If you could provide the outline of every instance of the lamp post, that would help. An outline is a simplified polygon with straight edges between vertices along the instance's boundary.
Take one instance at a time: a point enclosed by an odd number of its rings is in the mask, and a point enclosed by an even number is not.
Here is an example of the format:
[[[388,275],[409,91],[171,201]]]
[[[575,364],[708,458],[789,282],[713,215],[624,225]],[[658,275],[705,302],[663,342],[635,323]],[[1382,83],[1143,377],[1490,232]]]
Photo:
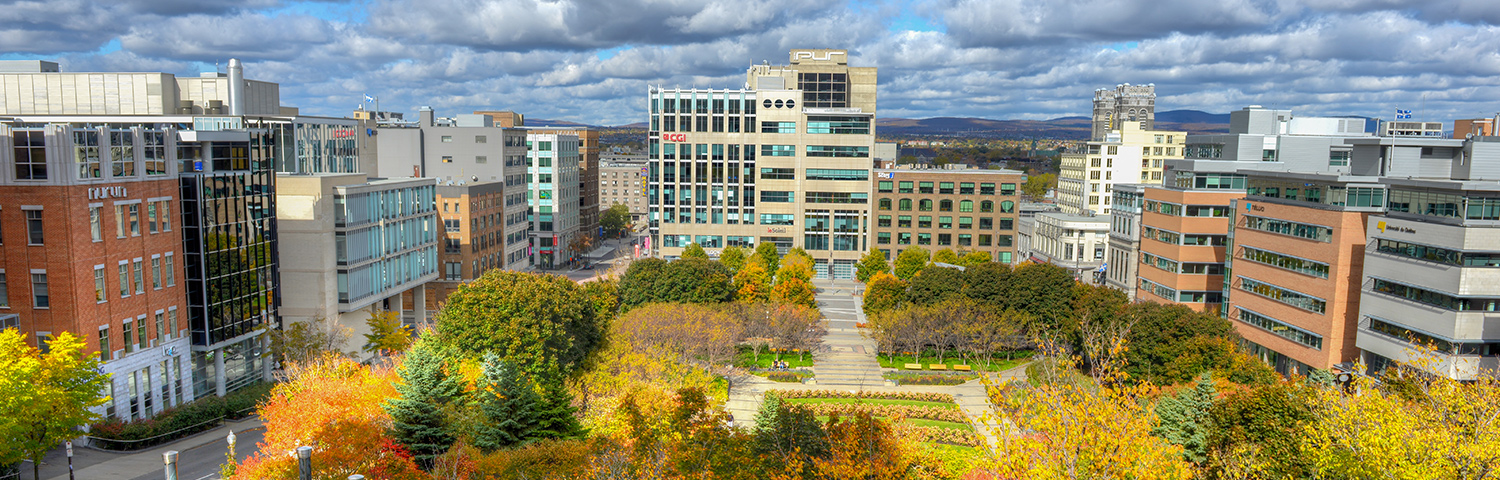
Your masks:
[[[234,461],[235,455],[236,437],[234,433],[231,429],[227,437],[228,449],[228,453],[231,461]]]

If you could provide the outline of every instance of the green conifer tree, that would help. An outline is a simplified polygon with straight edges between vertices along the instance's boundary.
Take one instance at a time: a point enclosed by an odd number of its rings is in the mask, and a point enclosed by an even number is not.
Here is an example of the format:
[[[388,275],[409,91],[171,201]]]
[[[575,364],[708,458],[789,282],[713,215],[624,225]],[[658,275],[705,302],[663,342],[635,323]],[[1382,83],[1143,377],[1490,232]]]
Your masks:
[[[479,388],[475,390],[480,413],[479,421],[475,428],[475,446],[486,452],[492,452],[503,448],[521,445],[533,438],[537,428],[538,395],[519,370],[491,352],[484,356]]]
[[[392,428],[395,439],[412,453],[418,465],[425,469],[430,469],[435,458],[445,453],[456,439],[445,419],[444,408],[462,393],[462,387],[457,377],[449,376],[444,370],[444,359],[425,341],[419,341],[408,352],[398,372],[402,382],[395,387],[399,395],[382,406],[391,415],[393,423]]]
[[[1155,410],[1161,421],[1152,431],[1153,435],[1160,437],[1174,444],[1184,446],[1183,458],[1199,465],[1207,459],[1208,449],[1208,435],[1211,420],[1210,413],[1214,401],[1215,389],[1210,373],[1205,372],[1193,388],[1185,389],[1174,396],[1161,399]]]
[[[572,406],[573,397],[564,383],[564,377],[556,366],[549,366],[537,382],[539,401],[537,408],[537,424],[534,437],[561,439],[583,436],[584,431],[575,415],[577,409]]]

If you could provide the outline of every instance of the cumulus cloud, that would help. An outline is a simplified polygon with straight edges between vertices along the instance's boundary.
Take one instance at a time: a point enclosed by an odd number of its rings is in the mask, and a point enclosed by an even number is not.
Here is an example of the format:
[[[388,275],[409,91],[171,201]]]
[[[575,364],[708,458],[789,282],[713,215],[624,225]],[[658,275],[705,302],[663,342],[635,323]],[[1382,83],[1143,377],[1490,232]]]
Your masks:
[[[1278,105],[1308,114],[1381,115],[1395,108],[1423,109],[1429,118],[1468,117],[1500,110],[1500,2],[1461,0],[911,0],[838,2],[710,0],[360,0],[342,6],[303,0],[0,0],[0,39],[8,58],[57,58],[68,71],[129,70],[194,74],[204,64],[242,58],[249,77],[282,83],[283,102],[311,114],[346,115],[367,93],[381,97],[382,107],[408,111],[429,104],[445,115],[492,108],[516,109],[532,116],[607,125],[643,122],[646,86],[737,88],[750,64],[786,62],[790,48],[848,48],[851,64],[880,67],[879,115],[890,117],[966,116],[1041,119],[1086,113],[1094,89],[1126,82],[1157,84],[1158,108],[1225,112],[1250,104]],[[905,29],[916,14],[931,28]]]

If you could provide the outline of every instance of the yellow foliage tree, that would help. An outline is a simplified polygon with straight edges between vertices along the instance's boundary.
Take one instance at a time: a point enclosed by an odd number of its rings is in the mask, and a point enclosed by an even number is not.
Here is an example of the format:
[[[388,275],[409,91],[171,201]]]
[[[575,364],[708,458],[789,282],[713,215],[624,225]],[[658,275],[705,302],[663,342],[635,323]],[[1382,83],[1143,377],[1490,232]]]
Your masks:
[[[37,476],[43,456],[66,440],[78,435],[78,429],[99,417],[88,409],[105,404],[109,398],[103,393],[109,377],[100,371],[97,356],[84,353],[85,340],[66,331],[49,339],[49,352],[43,353],[26,343],[23,336],[15,329],[0,329],[0,466],[24,459],[32,459],[33,474]]]

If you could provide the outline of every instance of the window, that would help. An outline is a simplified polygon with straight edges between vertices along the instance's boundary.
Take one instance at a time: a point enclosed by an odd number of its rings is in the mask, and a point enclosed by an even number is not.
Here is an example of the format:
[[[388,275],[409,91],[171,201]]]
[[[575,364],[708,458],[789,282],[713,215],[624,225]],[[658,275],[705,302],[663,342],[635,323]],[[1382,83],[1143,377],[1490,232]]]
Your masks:
[[[42,210],[25,210],[25,215],[27,220],[28,240],[28,245],[43,245],[43,233]]]
[[[791,180],[795,180],[795,169],[791,168],[763,168],[762,167],[760,177],[762,179]]]
[[[868,171],[863,169],[832,169],[810,168],[806,170],[806,180],[813,180],[854,181],[864,181],[869,179]]]
[[[1330,266],[1325,263],[1313,261],[1269,251],[1248,247],[1242,248],[1240,257],[1244,259],[1294,272],[1326,279],[1329,275]]]
[[[35,308],[50,308],[50,303],[48,293],[47,277],[46,273],[34,273],[31,275],[32,281],[32,287],[34,303]]]
[[[126,217],[124,213],[124,206],[117,204],[115,207],[115,214],[117,230],[117,238],[123,238],[126,236],[125,221]]]
[[[878,191],[882,193],[889,193],[893,192],[894,188],[894,181],[878,181]]]
[[[1007,200],[1000,203],[1000,213],[1013,213],[1015,203],[1012,201]]]
[[[870,119],[865,117],[823,116],[807,116],[807,134],[870,134]],[[807,106],[814,106],[818,102],[813,102]]]
[[[1283,220],[1245,215],[1243,224],[1244,228],[1303,238],[1323,242],[1331,242],[1332,229],[1327,227],[1287,221]]]
[[[131,236],[140,236],[140,214],[139,209],[140,205],[138,204],[132,204],[127,206],[129,214],[129,223]]]
[[[1000,194],[1009,196],[1016,195],[1017,185],[1013,183],[1005,183],[1001,185],[1001,189]]]
[[[145,292],[145,288],[143,280],[143,263],[140,259],[133,262],[133,267],[132,282],[134,286],[134,290],[136,294],[142,294]]]
[[[975,187],[974,183],[970,182],[964,182],[959,184],[959,193],[962,195],[971,195],[975,193]]]
[[[779,203],[789,203],[793,201],[793,196],[794,192],[788,191],[760,191],[760,202]]]
[[[790,157],[795,156],[795,145],[761,145],[761,156],[768,157]]]
[[[8,296],[8,288],[5,273],[0,270],[0,307],[9,307]]]
[[[877,221],[877,226],[882,227],[890,227],[892,224],[892,219],[891,215],[879,215]]]
[[[979,234],[978,237],[978,246],[990,246],[992,242],[992,235],[986,234]]]
[[[938,220],[938,228],[943,229],[952,229],[952,216],[940,216]]]
[[[444,143],[452,143],[453,139],[453,137],[449,135],[445,135],[441,136],[441,142]]]
[[[865,204],[868,200],[868,193],[860,192],[856,193],[842,192],[810,192],[805,193],[805,203],[827,203],[850,204]]]
[[[12,131],[16,179],[24,180],[44,180],[48,179],[45,137],[45,132],[41,130],[22,130],[18,129]]]
[[[924,215],[918,217],[918,228],[931,228],[932,224],[932,217]]]
[[[923,199],[919,201],[919,211],[933,211],[933,201],[929,199]]]
[[[110,134],[112,171],[114,177],[129,177],[136,175],[134,148],[134,133],[129,130],[111,130]]]
[[[959,221],[958,224],[960,229],[973,229],[973,217],[959,217]]]
[[[945,199],[939,202],[939,211],[950,212],[953,210],[953,201]]]
[[[931,245],[932,241],[932,235],[929,233],[919,233],[917,236],[917,241],[919,245]]]
[[[914,183],[910,181],[900,181],[899,184],[899,193],[914,193]]]
[[[797,133],[796,122],[763,121],[761,124],[761,133],[785,133],[792,134]]]
[[[911,211],[913,203],[911,199],[906,199],[904,198],[899,200],[899,210],[906,211]]]
[[[147,217],[148,231],[153,234],[158,232],[159,226],[157,222],[156,202],[153,202],[147,205]]]
[[[963,200],[959,202],[959,212],[973,212],[973,202],[970,200]]]
[[[899,232],[897,238],[897,244],[908,245],[912,243],[912,234],[908,232]]]
[[[990,217],[979,217],[979,228],[983,230],[988,230],[992,229],[993,225],[993,219]]]
[[[954,194],[954,182],[939,182],[939,194]]]
[[[979,193],[982,195],[995,195],[995,184],[991,183],[981,183]]]
[[[94,242],[98,242],[102,241],[102,232],[100,220],[102,206],[89,206],[91,240]]]
[[[153,290],[160,290],[162,287],[162,279],[161,262],[160,258],[154,258],[151,259],[152,278]]]
[[[1292,325],[1260,314],[1238,306],[1238,320],[1242,322],[1265,330],[1269,332],[1315,349],[1321,349],[1322,343],[1322,337]]]
[[[994,201],[984,200],[980,202],[980,212],[984,213],[988,213],[993,212],[994,208]]]
[[[958,246],[971,246],[972,242],[972,234],[958,234]]]
[[[107,325],[99,329],[98,333],[99,355],[100,362],[107,362],[112,358],[109,340],[109,328]]]
[[[764,214],[760,214],[760,224],[765,225],[794,225],[794,215],[790,214]]]
[[[136,339],[139,349],[143,350],[149,347],[149,342],[147,332],[145,317],[143,316],[137,318],[135,322],[137,338]]]
[[[878,210],[891,210],[892,206],[892,200],[888,198],[883,198],[878,200]]]
[[[75,164],[78,169],[78,179],[102,178],[99,131],[84,129],[73,130]]]
[[[934,182],[919,182],[919,192],[925,194],[930,194],[934,192]]]
[[[123,326],[122,330],[123,342],[125,354],[129,354],[135,352],[135,347],[132,340],[133,338],[132,320],[125,320],[122,325]]]
[[[1257,294],[1288,305],[1321,314],[1326,311],[1326,302],[1321,299],[1290,290],[1281,287],[1240,276],[1240,282],[1239,289],[1248,292]],[[1377,291],[1379,289],[1377,278]]]
[[[1331,150],[1329,158],[1329,166],[1348,166],[1350,161],[1352,152],[1346,150],[1342,151],[1338,150]]]
[[[453,157],[451,156],[442,156],[441,159],[442,163],[453,163]]]
[[[891,243],[891,236],[890,232],[877,232],[877,244],[887,244]]]
[[[106,289],[104,265],[99,265],[94,268],[94,276],[96,296],[96,302],[101,303],[106,301],[105,289]]]

